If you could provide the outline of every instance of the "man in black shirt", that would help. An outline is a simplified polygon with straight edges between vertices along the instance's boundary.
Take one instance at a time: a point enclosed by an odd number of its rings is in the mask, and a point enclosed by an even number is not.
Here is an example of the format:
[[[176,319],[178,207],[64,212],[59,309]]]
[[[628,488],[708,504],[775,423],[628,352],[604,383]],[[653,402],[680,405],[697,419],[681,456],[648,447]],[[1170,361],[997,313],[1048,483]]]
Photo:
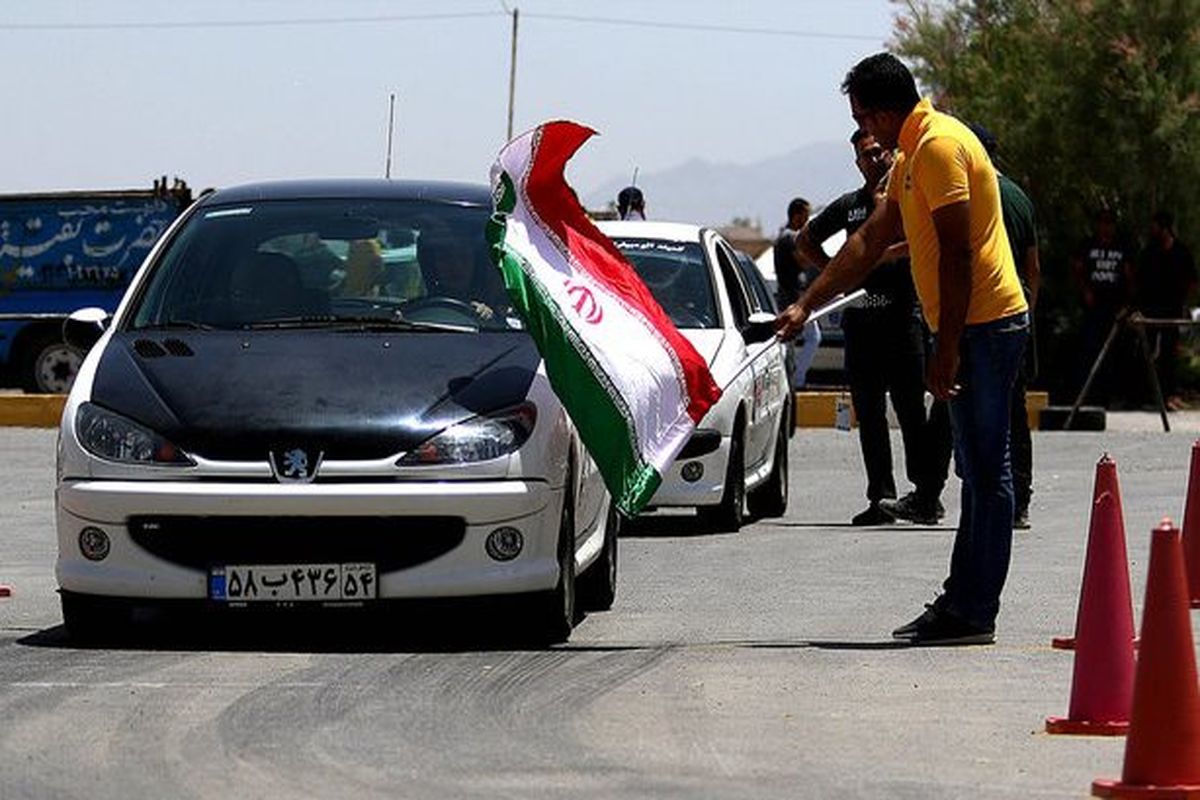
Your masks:
[[[798,197],[791,200],[787,209],[788,222],[781,230],[774,244],[773,257],[776,280],[776,299],[779,308],[784,308],[797,300],[810,281],[810,275],[805,271],[809,264],[796,248],[797,237],[808,221],[811,207],[806,199]],[[799,352],[789,352],[789,367],[793,390],[806,385],[807,372],[814,359],[821,340],[819,326],[814,322],[805,326],[801,338],[797,342]]]
[[[909,502],[919,507],[917,521],[933,524],[945,513],[939,498],[945,478],[940,481],[931,473],[924,437],[926,423],[923,328],[904,243],[900,243],[886,252],[880,266],[873,270],[862,285],[867,293],[863,306],[844,310],[841,322],[845,336],[845,360],[867,476],[868,508],[851,519],[854,525],[888,524],[896,518],[880,506],[880,500],[896,498],[886,405],[888,391],[900,425],[904,444],[906,472],[916,490]],[[868,218],[876,203],[876,192],[891,166],[891,156],[869,135],[858,129],[851,137],[857,165],[865,181],[862,187],[837,198],[808,223],[797,239],[798,250],[822,269],[830,259],[820,245],[841,229],[851,234]]]
[[[1197,279],[1195,264],[1188,248],[1175,237],[1172,214],[1161,211],[1154,215],[1149,231],[1149,240],[1142,254],[1136,277],[1136,305],[1144,315],[1151,318],[1172,319],[1185,318],[1187,298],[1195,287]],[[1184,405],[1177,393],[1177,353],[1179,342],[1179,329],[1175,327],[1156,327],[1148,330],[1157,351],[1161,389],[1169,407],[1176,411]]]

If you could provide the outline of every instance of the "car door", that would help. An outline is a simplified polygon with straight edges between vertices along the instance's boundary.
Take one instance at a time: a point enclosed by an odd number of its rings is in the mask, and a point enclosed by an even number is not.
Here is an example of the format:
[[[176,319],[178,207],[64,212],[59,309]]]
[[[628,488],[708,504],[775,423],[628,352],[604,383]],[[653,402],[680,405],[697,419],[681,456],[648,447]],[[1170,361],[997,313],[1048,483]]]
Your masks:
[[[765,373],[764,384],[766,415],[771,421],[771,430],[778,431],[780,415],[788,409],[790,386],[787,359],[789,346],[772,338],[762,343],[759,349],[751,348],[757,371]],[[735,250],[734,255],[741,275],[750,292],[755,312],[777,314],[777,308],[774,296],[754,262],[747,254]]]
[[[767,457],[768,448],[773,442],[769,421],[769,410],[765,404],[767,372],[763,355],[767,346],[764,342],[748,346],[743,335],[754,307],[737,265],[732,249],[722,238],[713,236],[719,271],[729,302],[732,317],[726,324],[730,341],[738,355],[738,363],[735,368],[736,376],[725,390],[739,393],[746,411],[744,437],[745,464],[748,475],[759,469]]]

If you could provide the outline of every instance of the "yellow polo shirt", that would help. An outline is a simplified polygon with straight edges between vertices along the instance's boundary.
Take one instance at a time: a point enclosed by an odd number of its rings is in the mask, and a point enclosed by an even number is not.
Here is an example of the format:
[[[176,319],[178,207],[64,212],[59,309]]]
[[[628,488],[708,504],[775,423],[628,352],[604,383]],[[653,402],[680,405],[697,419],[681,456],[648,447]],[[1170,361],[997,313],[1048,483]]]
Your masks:
[[[971,264],[971,290],[966,319],[967,324],[985,323],[1027,310],[1004,226],[996,172],[984,148],[966,126],[952,116],[936,111],[928,99],[921,100],[904,122],[899,137],[899,150],[888,182],[888,198],[899,203],[905,235],[909,245],[914,284],[928,325],[936,332],[939,322],[940,304],[939,279],[940,247],[931,212],[954,202],[969,201]]]

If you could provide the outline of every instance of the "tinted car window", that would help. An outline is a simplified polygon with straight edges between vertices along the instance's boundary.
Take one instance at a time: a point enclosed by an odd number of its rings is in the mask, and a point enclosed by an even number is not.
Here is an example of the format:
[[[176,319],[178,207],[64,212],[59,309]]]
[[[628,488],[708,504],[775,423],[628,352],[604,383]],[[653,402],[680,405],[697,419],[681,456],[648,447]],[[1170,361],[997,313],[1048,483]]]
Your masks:
[[[750,289],[753,296],[755,310],[776,313],[775,301],[755,263],[746,253],[736,249],[734,254],[744,281]]]
[[[659,304],[678,328],[717,328],[719,323],[709,269],[704,253],[699,243],[644,239],[621,238],[612,241],[632,264]]]
[[[750,310],[747,298],[729,254],[723,246],[717,245],[718,262],[730,301],[734,318],[734,327],[740,330],[747,324]]]
[[[483,234],[488,212],[485,208],[420,201],[296,200],[201,208],[186,223],[158,259],[147,285],[135,303],[132,328],[187,324],[222,329],[269,327],[282,321],[318,324],[341,320],[402,319],[490,329],[519,329],[520,321],[512,314],[499,272],[490,263]]]

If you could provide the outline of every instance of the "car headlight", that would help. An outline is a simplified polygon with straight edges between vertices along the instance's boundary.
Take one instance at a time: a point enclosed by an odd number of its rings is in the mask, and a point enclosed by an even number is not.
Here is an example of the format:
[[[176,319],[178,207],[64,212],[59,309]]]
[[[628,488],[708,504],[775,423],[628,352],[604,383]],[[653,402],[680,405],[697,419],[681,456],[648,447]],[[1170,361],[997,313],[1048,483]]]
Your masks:
[[[80,443],[90,454],[107,460],[125,463],[170,466],[194,466],[192,459],[163,437],[134,421],[90,403],[84,403],[78,409],[75,422],[76,433]]]
[[[451,426],[417,446],[398,460],[397,465],[425,465],[467,463],[494,459],[516,451],[528,440],[536,421],[536,407],[529,402],[516,407],[486,415],[477,416]]]

